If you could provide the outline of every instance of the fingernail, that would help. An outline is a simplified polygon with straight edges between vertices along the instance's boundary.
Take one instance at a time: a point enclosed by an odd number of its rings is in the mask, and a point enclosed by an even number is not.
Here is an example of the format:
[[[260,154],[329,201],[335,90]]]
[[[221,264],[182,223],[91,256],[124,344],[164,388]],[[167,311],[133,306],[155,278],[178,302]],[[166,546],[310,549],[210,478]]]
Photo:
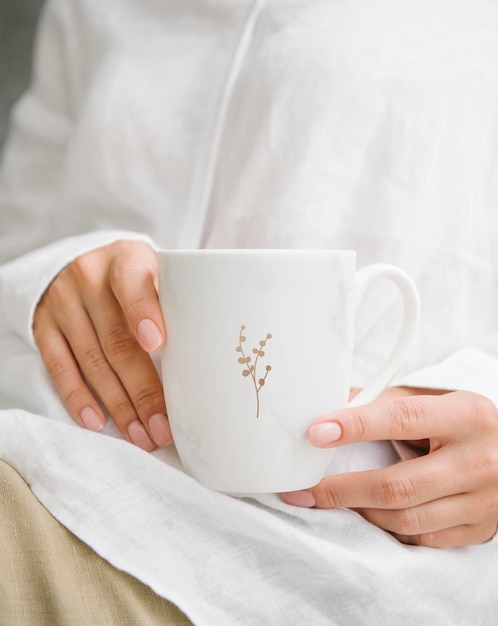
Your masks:
[[[310,508],[316,506],[316,502],[313,495],[310,491],[302,490],[304,491],[291,492],[285,493],[281,495],[282,500],[286,503],[292,505],[301,507]]]
[[[89,430],[96,432],[100,432],[103,428],[105,424],[105,419],[100,415],[91,407],[85,407],[80,413],[80,417],[85,427]]]
[[[127,429],[128,434],[132,442],[143,450],[150,451],[155,448],[155,444],[150,438],[142,423],[138,420],[134,420],[134,421],[130,423]]]
[[[309,439],[312,445],[319,447],[326,447],[335,443],[342,435],[342,427],[336,422],[325,422],[311,427],[309,430]]]
[[[137,331],[140,343],[147,352],[153,352],[158,349],[162,341],[162,335],[156,324],[151,319],[144,319],[138,324]]]
[[[162,414],[154,414],[149,420],[148,425],[153,441],[159,446],[164,447],[170,444],[173,440],[169,422],[166,416]]]

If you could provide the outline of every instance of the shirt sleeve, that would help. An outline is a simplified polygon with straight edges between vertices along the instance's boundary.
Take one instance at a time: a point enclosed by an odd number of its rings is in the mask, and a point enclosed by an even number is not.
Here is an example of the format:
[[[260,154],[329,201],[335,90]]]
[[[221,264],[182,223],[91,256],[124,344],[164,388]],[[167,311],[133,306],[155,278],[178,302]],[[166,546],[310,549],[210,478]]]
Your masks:
[[[32,330],[34,312],[39,301],[47,287],[62,269],[79,255],[119,240],[137,240],[146,242],[154,248],[153,242],[145,235],[127,231],[112,230],[108,231],[98,231],[78,236],[65,238],[21,256],[0,266],[0,300],[3,311],[0,320],[34,347],[35,345]]]
[[[64,162],[76,112],[78,87],[75,76],[84,76],[78,43],[78,20],[71,2],[52,0],[46,4],[41,17],[36,40],[32,81],[29,89],[15,107],[0,169],[0,330],[13,330],[33,346],[32,321],[34,310],[45,289],[61,270],[77,256],[120,239],[132,239],[152,242],[141,233],[112,230],[83,233],[71,232],[69,223],[66,233],[57,219],[61,209],[57,204],[57,194],[64,171]]]
[[[432,389],[465,390],[480,394],[487,397],[498,405],[498,334],[494,334],[487,337],[477,344],[467,346],[449,355],[439,362],[396,378],[393,384]]]
[[[9,134],[6,143],[0,173],[0,262],[5,262],[52,241],[55,216],[55,198],[60,182],[65,157],[73,125],[75,104],[68,76],[70,72],[70,56],[65,24],[70,16],[62,3],[56,0],[48,2],[42,11],[35,44],[31,86],[15,106],[11,117]]]

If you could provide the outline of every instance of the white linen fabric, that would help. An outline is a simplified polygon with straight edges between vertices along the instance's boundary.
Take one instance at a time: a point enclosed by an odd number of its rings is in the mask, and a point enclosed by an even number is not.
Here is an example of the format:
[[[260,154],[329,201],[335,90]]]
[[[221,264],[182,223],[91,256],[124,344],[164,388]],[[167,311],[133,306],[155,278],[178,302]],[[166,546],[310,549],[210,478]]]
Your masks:
[[[349,510],[303,510],[283,504],[276,494],[239,500],[204,489],[184,473],[173,449],[146,453],[123,441],[110,422],[101,435],[85,431],[73,423],[54,391],[35,348],[31,330],[32,314],[43,291],[65,264],[84,252],[123,238],[143,239],[158,247],[316,247],[357,249],[360,266],[374,261],[394,262],[412,275],[421,293],[422,317],[418,342],[396,382],[427,387],[472,390],[498,401],[498,5],[491,0],[383,0],[373,3],[356,0],[105,0],[51,0],[42,16],[32,88],[17,105],[0,177],[0,456],[24,476],[37,496],[60,521],[114,565],[134,575],[180,607],[197,624],[490,624],[498,614],[498,548],[495,541],[466,549],[436,550],[405,546]],[[367,295],[358,312],[356,351],[352,384],[362,386],[375,373],[395,336],[400,311],[395,291],[381,284]],[[330,472],[379,467],[398,461],[389,442],[377,442],[337,450]]]

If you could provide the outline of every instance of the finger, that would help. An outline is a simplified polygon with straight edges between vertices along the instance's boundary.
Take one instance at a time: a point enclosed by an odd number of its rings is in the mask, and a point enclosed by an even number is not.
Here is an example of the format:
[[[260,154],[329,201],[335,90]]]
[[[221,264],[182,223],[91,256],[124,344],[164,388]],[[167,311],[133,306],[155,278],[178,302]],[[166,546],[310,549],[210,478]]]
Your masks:
[[[391,533],[399,541],[406,544],[436,548],[448,548],[469,546],[482,544],[492,539],[496,533],[497,529],[497,522],[487,522],[479,524],[463,525],[456,526],[440,531],[418,535],[404,535],[395,533]]]
[[[436,452],[427,456],[402,462],[386,468],[333,475],[325,477],[315,486],[308,490],[284,494],[283,498],[285,502],[299,506],[313,506],[326,509],[340,507],[356,509],[366,508],[373,509],[406,509],[447,496],[469,491],[474,487],[474,477],[470,478],[468,473],[462,473],[459,454],[448,455]]]
[[[54,309],[57,322],[61,331],[69,345],[78,368],[98,396],[116,425],[128,440],[147,450],[151,450],[155,447],[143,426],[129,430],[131,424],[138,421],[135,409],[118,377],[110,365],[103,351],[87,312],[78,301],[69,299],[64,306],[60,305]]]
[[[105,416],[96,399],[86,384],[81,374],[77,363],[63,335],[58,328],[52,325],[44,325],[43,331],[36,335],[36,342],[42,359],[49,375],[59,395],[72,417],[82,426],[90,430],[98,432],[105,426]]]
[[[108,361],[101,346],[91,321],[86,311],[77,306],[73,306],[58,320],[80,370],[105,407],[116,425],[129,441],[147,451],[152,451],[156,447],[145,428],[138,418],[134,405],[120,379]]]
[[[165,336],[164,322],[160,307],[157,290],[157,263],[155,253],[145,244],[135,244],[127,248],[113,260],[110,272],[110,280],[111,288],[133,333],[144,350],[150,353],[159,349],[164,342]]]
[[[484,427],[492,431],[496,426],[496,406],[489,400],[479,395],[468,392],[454,392],[443,395],[413,396],[382,399],[370,404],[352,408],[341,409],[321,417],[311,425],[308,434],[311,443],[318,447],[330,447],[347,444],[358,441],[387,440],[419,440],[429,438],[448,440],[465,439],[475,434],[477,425],[481,434]]]
[[[69,299],[65,306],[55,308],[57,324],[69,347],[83,386],[88,389],[84,377],[91,386],[107,410],[113,421],[128,440],[143,449],[149,451],[153,450],[155,446],[145,428],[138,418],[135,408],[120,380],[106,358],[95,332],[93,325],[85,309],[77,302]],[[83,398],[75,398],[73,411],[87,418],[86,406],[77,406],[78,401],[82,402]]]
[[[112,293],[106,292],[97,299],[88,303],[90,314],[106,360],[118,378],[134,408],[138,419],[121,418],[117,415],[110,413],[124,432],[125,431],[136,444],[138,438],[143,444],[145,433],[158,446],[168,446],[172,441],[172,435],[167,417],[163,389],[159,376],[150,357],[138,344],[129,327],[119,306]]]
[[[438,532],[455,526],[472,525],[483,523],[483,513],[475,496],[470,494],[459,494],[455,496],[445,497],[417,506],[399,510],[387,509],[364,509],[360,508],[354,509],[366,519],[377,526],[394,533],[405,536],[413,536]]]

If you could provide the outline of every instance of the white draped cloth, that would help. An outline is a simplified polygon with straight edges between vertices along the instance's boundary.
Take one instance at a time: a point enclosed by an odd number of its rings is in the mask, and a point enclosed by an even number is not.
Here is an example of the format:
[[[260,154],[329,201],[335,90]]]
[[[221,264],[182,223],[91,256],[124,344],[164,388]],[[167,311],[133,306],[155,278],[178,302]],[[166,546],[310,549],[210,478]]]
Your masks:
[[[12,465],[56,518],[112,564],[133,575],[179,606],[197,625],[279,624],[492,624],[498,617],[498,548],[496,540],[480,546],[443,550],[406,546],[349,510],[309,510],[285,505],[276,494],[237,499],[205,489],[184,473],[174,448],[147,453],[124,441],[111,422],[100,435],[83,430],[71,420],[44,370],[31,333],[33,310],[50,281],[77,255],[122,238],[144,239],[157,247],[264,247],[357,249],[360,266],[375,261],[394,262],[413,276],[421,294],[422,318],[418,340],[397,381],[402,384],[476,391],[498,401],[498,6],[493,0],[379,0],[373,3],[356,0],[52,0],[45,7],[38,39],[33,84],[15,109],[0,178],[0,457]],[[393,341],[400,312],[396,293],[382,285],[368,294],[358,313],[353,385],[362,386],[373,376]],[[330,472],[380,467],[399,460],[388,441],[338,449]]]

